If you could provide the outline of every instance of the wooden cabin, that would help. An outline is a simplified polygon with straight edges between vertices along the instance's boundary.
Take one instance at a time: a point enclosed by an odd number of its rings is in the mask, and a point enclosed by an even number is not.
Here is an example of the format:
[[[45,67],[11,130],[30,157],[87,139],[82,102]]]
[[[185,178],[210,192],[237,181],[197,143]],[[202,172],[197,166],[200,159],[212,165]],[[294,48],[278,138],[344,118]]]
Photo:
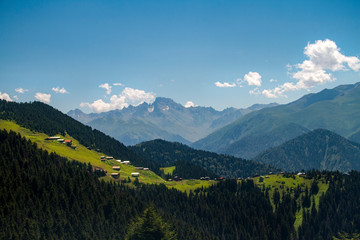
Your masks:
[[[140,175],[141,174],[137,172],[134,172],[130,174],[132,175],[130,176],[135,177],[139,177]]]

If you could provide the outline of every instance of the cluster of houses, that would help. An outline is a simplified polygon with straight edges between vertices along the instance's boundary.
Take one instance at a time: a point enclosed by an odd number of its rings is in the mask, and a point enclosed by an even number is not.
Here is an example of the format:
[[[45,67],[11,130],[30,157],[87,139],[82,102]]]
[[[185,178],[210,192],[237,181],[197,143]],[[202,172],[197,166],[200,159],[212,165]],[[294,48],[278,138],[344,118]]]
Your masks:
[[[180,177],[176,176],[172,179],[168,179],[168,181],[180,181],[184,180]]]
[[[64,139],[58,136],[51,136],[53,137],[48,137],[44,140],[51,140],[55,141],[56,140],[58,142],[65,144],[73,149],[76,149],[77,146],[76,145],[72,145],[72,140],[70,139]]]

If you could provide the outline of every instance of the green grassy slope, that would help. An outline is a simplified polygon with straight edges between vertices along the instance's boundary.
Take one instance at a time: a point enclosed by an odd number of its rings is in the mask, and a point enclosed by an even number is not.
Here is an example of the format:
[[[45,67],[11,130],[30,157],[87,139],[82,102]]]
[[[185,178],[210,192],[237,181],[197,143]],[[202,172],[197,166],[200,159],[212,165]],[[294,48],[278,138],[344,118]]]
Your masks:
[[[77,145],[76,149],[72,149],[64,144],[54,141],[44,140],[49,136],[43,133],[35,132],[25,128],[21,127],[17,124],[10,121],[0,120],[0,129],[12,130],[18,133],[35,143],[40,147],[45,150],[49,152],[54,152],[61,156],[68,158],[70,160],[74,160],[85,163],[89,163],[95,167],[101,168],[107,171],[107,176],[103,179],[108,180],[113,179],[110,177],[111,173],[118,172],[121,174],[119,179],[127,179],[129,176],[133,182],[136,179],[130,176],[132,172],[140,172],[139,181],[145,183],[164,183],[165,181],[157,175],[151,171],[136,170],[134,166],[130,165],[124,165],[120,164],[114,160],[107,160],[104,162],[100,162],[100,156],[106,156],[105,154],[91,150],[89,150],[78,142],[77,140],[68,135],[63,136],[59,134],[55,135],[66,139],[70,139],[73,141],[73,145]],[[117,171],[112,169],[112,166],[121,166],[121,170]]]
[[[114,160],[107,160],[104,162],[100,162],[100,156],[106,156],[105,154],[88,149],[82,145],[75,139],[68,135],[64,136],[59,134],[55,135],[66,139],[70,139],[73,141],[73,145],[77,146],[75,150],[61,143],[54,141],[44,140],[49,136],[43,133],[36,132],[22,127],[12,121],[0,120],[0,129],[5,129],[9,131],[11,130],[20,134],[35,143],[41,148],[50,152],[54,152],[61,156],[69,159],[70,160],[75,160],[84,163],[90,163],[92,166],[101,168],[107,171],[107,175],[101,178],[107,181],[127,179],[130,178],[133,183],[136,179],[130,176],[132,172],[140,172],[139,182],[149,184],[164,184],[169,188],[174,188],[179,190],[188,192],[197,188],[207,187],[215,183],[214,181],[186,180],[178,182],[168,182],[163,179],[151,171],[138,170],[132,165],[126,165],[120,164]],[[120,173],[120,179],[113,179],[110,175],[115,172]],[[112,169],[112,166],[121,166],[121,170],[117,171]]]

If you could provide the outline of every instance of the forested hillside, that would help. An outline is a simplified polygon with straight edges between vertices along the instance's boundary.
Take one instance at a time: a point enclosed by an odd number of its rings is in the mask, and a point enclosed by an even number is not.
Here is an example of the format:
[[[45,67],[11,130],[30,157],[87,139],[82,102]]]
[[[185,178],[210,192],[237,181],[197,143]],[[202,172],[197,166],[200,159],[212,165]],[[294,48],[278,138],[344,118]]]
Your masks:
[[[360,144],[348,140],[339,135],[324,129],[318,129],[302,135],[292,140],[288,141],[277,147],[266,150],[252,160],[273,165],[287,171],[297,171],[314,169],[347,172],[353,170],[360,170]]]
[[[158,173],[158,166],[137,155],[131,151],[121,143],[113,138],[108,136],[101,132],[88,126],[86,126],[50,106],[40,102],[22,103],[8,102],[4,100],[0,100],[0,119],[13,120],[20,125],[31,130],[45,133],[50,136],[58,134],[65,135],[65,131],[67,133],[79,141],[82,145],[96,149],[97,149],[106,154],[122,160],[130,160],[133,165],[138,166],[148,167]]]
[[[267,174],[270,172],[276,172],[280,170],[264,164],[225,155],[220,155],[215,153],[193,149],[185,145],[178,143],[173,143],[162,140],[152,140],[154,141],[145,142],[130,148],[131,149],[138,154],[164,167],[173,166],[176,161],[187,161],[202,167],[203,168],[220,176],[232,178],[239,177],[251,177],[257,174]]]
[[[90,173],[91,166],[80,164],[75,161],[71,162],[54,154],[49,154],[13,132],[0,131],[0,179],[3,184],[0,185],[0,239],[123,239],[128,231],[133,219],[140,215],[149,204],[152,202],[161,215],[174,229],[179,239],[203,239],[209,240],[224,239],[287,239],[295,233],[292,224],[294,220],[293,212],[296,210],[291,202],[285,202],[279,205],[288,210],[274,213],[269,200],[264,195],[260,189],[256,187],[252,181],[238,183],[234,180],[222,182],[215,186],[187,194],[174,189],[170,190],[163,185],[140,185],[135,189],[128,188],[122,185],[100,181]]]
[[[360,232],[360,173],[353,171],[349,175],[345,175],[333,172],[327,172],[327,179],[329,179],[329,188],[325,195],[321,197],[319,207],[318,209],[314,208],[308,211],[304,212],[303,222],[301,227],[299,229],[299,239],[302,240],[314,239],[325,240],[332,239],[332,236],[337,236],[339,237],[345,234],[339,234],[345,232],[351,236],[348,238],[339,238],[342,239],[360,239],[358,238],[351,238],[352,235]]]

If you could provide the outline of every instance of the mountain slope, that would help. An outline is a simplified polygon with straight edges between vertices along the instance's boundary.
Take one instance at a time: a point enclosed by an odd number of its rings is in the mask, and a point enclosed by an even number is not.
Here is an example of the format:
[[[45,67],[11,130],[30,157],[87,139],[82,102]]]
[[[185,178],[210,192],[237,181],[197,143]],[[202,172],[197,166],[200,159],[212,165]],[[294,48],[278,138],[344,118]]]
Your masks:
[[[129,148],[132,149],[131,150],[164,167],[173,166],[176,161],[187,161],[200,166],[209,171],[217,174],[221,176],[233,178],[238,177],[247,177],[259,174],[268,174],[268,172],[280,171],[277,169],[257,162],[236,158],[231,156],[219,155],[215,153],[193,149],[185,145],[178,143],[173,143],[162,140],[152,140],[154,141],[145,142]]]
[[[152,140],[155,138],[163,138],[172,141],[180,142],[182,143],[189,144],[191,143],[179,135],[171,134],[148,121],[140,119],[133,119],[125,121],[119,118],[111,116],[99,119],[96,119],[90,122],[91,126],[94,128],[99,129],[103,132],[128,145],[134,145],[140,142]]]
[[[145,141],[161,138],[170,141],[176,141],[187,144],[204,137],[215,130],[232,122],[244,115],[252,111],[276,105],[275,103],[264,105],[255,105],[247,109],[241,109],[229,108],[222,111],[217,111],[210,107],[192,107],[186,108],[170,99],[158,97],[153,104],[144,103],[138,106],[130,106],[121,110],[117,110],[96,114],[86,114],[77,109],[68,112],[68,115],[108,134],[123,142],[127,145],[131,145]]]
[[[88,126],[86,126],[79,122],[48,105],[39,102],[27,103],[17,103],[0,100],[0,119],[9,120],[13,120],[22,127],[44,133],[50,136],[58,134],[64,136],[68,134],[79,141],[79,143],[87,147],[91,147],[117,159],[128,160],[136,166],[148,167],[156,172],[158,170],[158,166],[137,155],[121,143],[113,138],[108,136],[101,132]]]
[[[336,171],[343,171],[360,170],[360,144],[351,142],[337,134],[327,130],[322,129],[318,129],[302,135],[292,140],[288,141],[277,147],[271,148],[265,151],[252,160],[272,165],[287,171],[299,171],[303,169],[308,170],[312,169]]]
[[[248,114],[236,121],[218,130],[206,137],[194,143],[192,147],[200,149],[224,153],[246,158],[252,158],[267,148],[277,146],[284,142],[313,129],[322,128],[330,130],[345,137],[349,137],[360,131],[360,82],[352,85],[342,85],[330,90],[326,89],[318,93],[306,95],[298,100],[288,104],[264,109],[254,112]]]

